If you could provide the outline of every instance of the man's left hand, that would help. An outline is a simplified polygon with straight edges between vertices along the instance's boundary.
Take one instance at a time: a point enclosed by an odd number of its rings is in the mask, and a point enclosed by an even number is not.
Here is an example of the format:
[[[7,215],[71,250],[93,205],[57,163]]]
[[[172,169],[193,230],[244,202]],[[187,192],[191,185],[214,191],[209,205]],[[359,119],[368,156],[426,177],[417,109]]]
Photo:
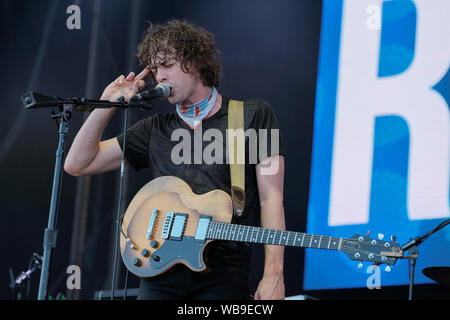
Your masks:
[[[260,282],[254,296],[254,300],[284,300],[285,296],[285,288],[283,274],[279,275],[264,276]]]

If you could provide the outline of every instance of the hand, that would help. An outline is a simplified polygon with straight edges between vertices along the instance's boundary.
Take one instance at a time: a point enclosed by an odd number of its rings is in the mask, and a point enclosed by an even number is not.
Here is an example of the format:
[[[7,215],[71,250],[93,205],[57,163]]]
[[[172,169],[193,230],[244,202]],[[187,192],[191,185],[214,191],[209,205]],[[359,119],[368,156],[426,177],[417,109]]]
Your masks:
[[[132,71],[125,79],[125,75],[121,75],[114,81],[107,86],[104,91],[100,99],[103,100],[108,100],[112,102],[116,102],[119,97],[123,96],[127,102],[137,93],[145,86],[145,82],[143,79],[151,71],[147,66],[137,77]]]
[[[263,276],[254,295],[254,300],[285,300],[285,288],[283,276],[282,274],[280,275]]]

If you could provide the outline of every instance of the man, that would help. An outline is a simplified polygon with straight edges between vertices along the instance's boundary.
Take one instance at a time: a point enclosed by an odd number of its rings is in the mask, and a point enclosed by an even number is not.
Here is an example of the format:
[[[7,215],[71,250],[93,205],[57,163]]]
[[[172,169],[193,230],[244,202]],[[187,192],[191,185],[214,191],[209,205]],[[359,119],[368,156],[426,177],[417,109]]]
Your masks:
[[[225,162],[209,164],[202,162],[176,164],[172,159],[172,151],[178,142],[172,139],[173,132],[178,129],[184,129],[192,135],[195,130],[216,129],[223,133],[227,127],[228,105],[229,98],[218,93],[216,89],[219,83],[220,65],[214,39],[210,33],[187,22],[170,21],[165,25],[150,26],[138,48],[138,58],[145,69],[137,75],[131,73],[126,77],[122,75],[104,89],[101,100],[115,101],[122,95],[127,101],[145,86],[144,77],[149,76],[151,85],[164,82],[172,89],[168,101],[176,106],[176,111],[146,118],[133,125],[127,133],[126,164],[137,170],[149,168],[149,180],[166,175],[176,176],[187,182],[195,193],[202,194],[218,188],[229,193],[231,189],[229,165]],[[138,299],[249,299],[250,248],[248,244],[226,241],[213,241],[204,256],[209,272],[196,273],[182,265],[178,265],[166,273],[151,279],[141,280]],[[255,225],[260,223],[264,228],[285,229],[283,202],[284,160],[282,145],[279,140],[279,151],[262,158],[258,155],[257,163],[245,163],[246,196],[245,211],[241,217],[233,217],[232,223]],[[122,153],[122,135],[102,142],[100,137],[116,109],[112,108],[94,110],[76,135],[63,167],[70,174],[76,176],[95,174],[120,168]],[[264,274],[254,295],[254,299],[284,299],[283,261],[284,251],[283,246],[265,245]],[[245,130],[249,128],[271,130],[278,130],[276,119],[268,103],[261,99],[248,99],[244,105],[244,122]],[[264,169],[273,166],[277,171],[264,175]],[[193,150],[191,160],[196,156]],[[267,145],[267,151],[273,150]]]

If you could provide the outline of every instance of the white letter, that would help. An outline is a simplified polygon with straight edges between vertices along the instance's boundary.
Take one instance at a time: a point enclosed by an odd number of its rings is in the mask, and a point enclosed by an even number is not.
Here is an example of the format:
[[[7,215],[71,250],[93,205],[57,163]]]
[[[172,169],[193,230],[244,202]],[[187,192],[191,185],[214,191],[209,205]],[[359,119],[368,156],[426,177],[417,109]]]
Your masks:
[[[202,164],[203,149],[202,148],[203,143],[202,130],[202,122],[200,122],[200,124],[193,130],[194,134],[194,164]]]
[[[380,6],[376,5],[371,5],[367,8],[366,13],[370,15],[367,20],[366,25],[368,29],[372,30],[377,29],[375,30],[380,30],[381,26],[381,13]]]
[[[191,164],[191,137],[188,131],[182,128],[178,128],[172,132],[171,141],[179,141],[179,137],[183,138],[181,142],[174,147],[171,152],[171,159],[173,163],[177,165],[182,163],[187,164]],[[180,156],[180,152],[182,152],[183,156]]]
[[[72,290],[75,289],[81,289],[81,271],[79,266],[75,265],[69,265],[66,271],[67,274],[71,274],[67,279],[66,284],[68,289]]]
[[[264,161],[262,160],[260,164],[261,170],[261,175],[273,175],[278,173],[279,167],[279,158],[274,159],[270,159],[270,164],[267,166],[261,165]],[[259,153],[260,159],[264,159],[268,156],[267,151],[267,129],[259,129],[259,147],[260,151]],[[279,129],[270,129],[271,135],[271,156],[275,156],[279,154]]]
[[[205,148],[203,152],[203,159],[205,162],[205,164],[223,164],[223,137],[219,129],[209,129],[204,132],[203,139],[205,141],[210,141],[214,136],[214,141],[209,144]],[[214,157],[212,154],[214,151]]]
[[[227,163],[232,164],[245,164],[245,135],[243,129],[226,129],[227,139]],[[237,145],[236,150],[237,150],[237,154],[234,153],[235,148],[234,148],[236,142]]]
[[[410,140],[408,167],[407,202],[408,215],[411,220],[443,218],[450,216],[449,207],[449,151],[450,121],[448,105],[439,93],[431,89],[448,72],[450,55],[450,24],[447,14],[450,10],[450,1],[437,3],[424,0],[414,0],[417,12],[415,55],[411,65],[405,72],[389,77],[378,78],[378,64],[380,48],[380,33],[365,28],[364,15],[360,14],[374,0],[344,1],[343,8],[338,83],[332,168],[331,179],[329,226],[368,223],[371,185],[375,118],[379,116],[395,115],[401,117],[408,123]],[[376,0],[376,5],[381,5],[381,0]]]
[[[70,5],[69,7],[68,5],[66,12],[68,14],[72,14],[67,18],[66,22],[66,25],[69,30],[77,29],[81,29],[81,11],[79,6],[75,5]]]
[[[366,282],[367,286],[367,288],[371,290],[375,288],[378,289],[382,288],[381,287],[381,278],[380,269],[379,267],[375,265],[371,265],[366,269],[366,273],[369,274],[371,274],[373,269],[373,275],[369,276]]]

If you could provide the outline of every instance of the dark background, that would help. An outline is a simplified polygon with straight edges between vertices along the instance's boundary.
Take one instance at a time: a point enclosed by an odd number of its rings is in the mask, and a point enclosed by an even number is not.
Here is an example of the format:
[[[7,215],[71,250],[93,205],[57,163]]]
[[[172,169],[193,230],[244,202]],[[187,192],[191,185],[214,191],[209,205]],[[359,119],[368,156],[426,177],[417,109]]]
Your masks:
[[[276,113],[283,136],[286,154],[285,199],[286,224],[288,230],[305,232],[313,125],[316,77],[320,34],[321,0],[235,0],[155,1],[131,0],[60,1],[52,0],[28,1],[1,0],[1,83],[0,134],[1,214],[3,218],[1,237],[2,249],[0,269],[0,299],[16,298],[9,287],[9,267],[15,276],[26,270],[32,253],[42,254],[43,232],[47,225],[58,135],[56,123],[50,118],[50,109],[24,110],[19,97],[26,92],[33,91],[60,97],[85,96],[94,99],[99,98],[104,88],[119,75],[140,70],[134,55],[148,21],[161,24],[172,18],[185,19],[205,28],[214,34],[222,55],[223,71],[219,92],[236,99],[258,97],[268,100]],[[64,173],[60,209],[57,222],[58,242],[53,259],[48,293],[54,297],[59,293],[73,299],[92,299],[95,291],[111,289],[114,250],[114,228],[118,203],[119,172],[112,172],[87,178],[75,178]],[[304,292],[302,286],[304,249],[285,248],[285,274],[286,296],[306,294],[325,299],[385,298],[406,299],[408,294],[406,286],[371,291],[364,289]],[[139,175],[128,169],[125,182],[124,207],[147,181],[144,173]],[[66,26],[66,7],[75,3],[81,7],[81,30],[69,30]],[[75,263],[81,267],[81,290],[66,290],[67,266]],[[255,290],[263,271],[263,248],[255,246],[251,287]],[[415,291],[417,298],[438,298],[449,292],[436,285],[421,285]],[[153,113],[172,110],[169,105],[159,101],[150,112],[132,110],[129,116],[130,124]],[[105,131],[104,140],[120,133],[124,113],[119,111]],[[86,114],[73,113],[66,145],[68,149]],[[39,275],[39,270],[30,277],[30,298],[37,298]],[[119,260],[117,287],[124,288],[125,270]],[[130,274],[128,288],[136,288],[139,280]]]

